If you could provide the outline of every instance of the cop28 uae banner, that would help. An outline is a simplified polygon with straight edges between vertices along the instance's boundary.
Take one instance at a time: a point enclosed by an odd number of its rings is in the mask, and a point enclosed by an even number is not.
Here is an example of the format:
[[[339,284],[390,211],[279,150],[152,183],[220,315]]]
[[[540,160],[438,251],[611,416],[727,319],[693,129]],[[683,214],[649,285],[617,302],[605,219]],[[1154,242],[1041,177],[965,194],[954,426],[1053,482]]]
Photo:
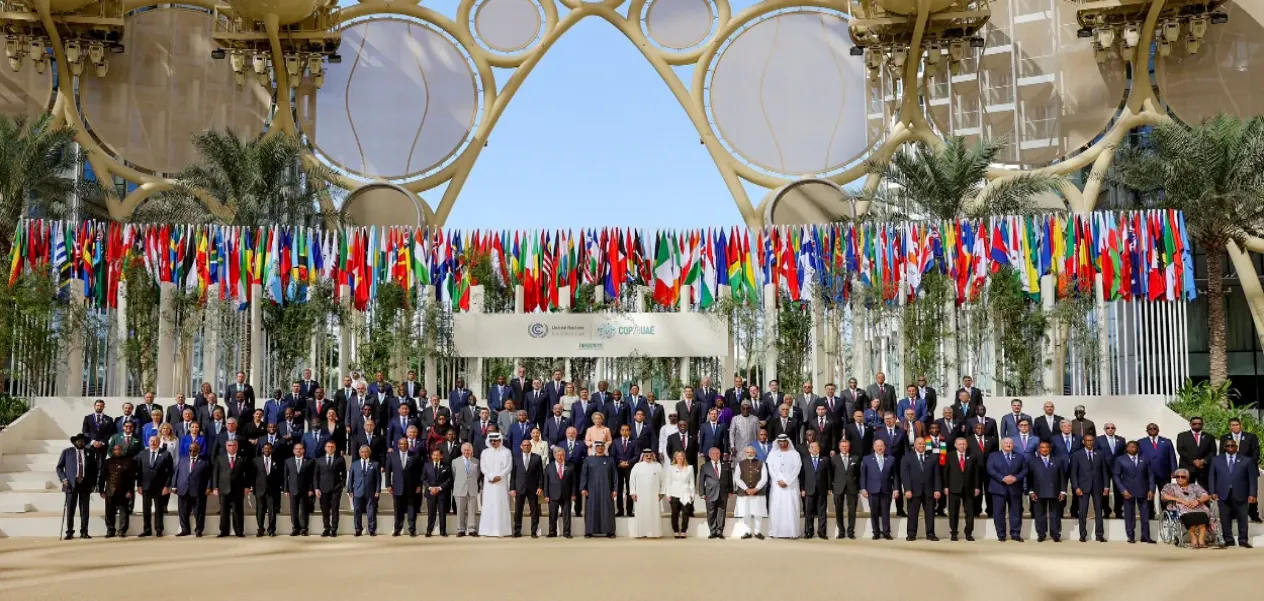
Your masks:
[[[721,317],[714,313],[622,313],[588,314],[549,313],[539,314],[483,314],[461,313],[453,314],[453,338],[459,355],[466,357],[553,357],[561,356],[624,357],[632,355],[657,357],[724,356],[728,355],[726,327]]]

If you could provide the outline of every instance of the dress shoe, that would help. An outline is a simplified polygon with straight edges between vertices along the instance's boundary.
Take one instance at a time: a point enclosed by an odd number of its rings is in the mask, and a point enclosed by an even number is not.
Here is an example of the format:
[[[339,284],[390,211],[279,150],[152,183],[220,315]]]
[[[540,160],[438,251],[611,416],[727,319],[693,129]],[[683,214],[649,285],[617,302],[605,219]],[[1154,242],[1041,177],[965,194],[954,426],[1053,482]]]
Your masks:
[[[194,536],[196,537],[194,538],[199,538],[203,537],[204,533],[202,532],[195,532]]]
[[[240,538],[244,538],[246,534],[242,533],[238,533],[234,535],[236,536],[234,537]]]
[[[907,517],[907,516],[906,512],[901,510],[902,511],[897,511],[897,517]]]
[[[1006,537],[1002,536],[998,536],[998,542],[1006,542]]]
[[[307,529],[302,529],[301,531],[301,535],[304,536],[309,536],[309,530]]]
[[[401,531],[400,531],[396,530],[398,531],[393,531],[391,536],[393,537],[397,537],[401,536]]]
[[[887,534],[883,534],[883,539],[888,541],[893,540],[893,538],[888,532]]]
[[[939,540],[936,535],[930,534],[926,536],[926,540],[928,541],[935,542]]]
[[[1108,542],[1106,538],[1101,536],[1095,538],[1096,542],[1103,543],[1104,543]]]
[[[1046,535],[1038,535],[1037,539],[1038,540],[1036,541],[1041,543],[1045,542],[1047,538]]]
[[[531,535],[531,538],[536,539],[540,538],[538,534],[533,532]],[[446,534],[442,534],[442,536],[446,536]]]
[[[376,531],[370,531],[368,534],[368,536],[372,537],[376,537],[377,535]]]
[[[513,539],[514,538],[521,538],[521,533],[517,532],[516,532],[512,534]],[[426,536],[429,537],[431,533],[427,533]]]
[[[959,540],[957,535],[953,534],[954,535],[950,535],[950,542],[958,542],[958,540]]]
[[[574,537],[570,534],[564,534],[562,538],[571,539]]]
[[[906,541],[912,542],[916,540],[916,537],[914,536],[906,536]]]
[[[426,532],[424,535],[425,538],[429,538],[433,536],[431,532]],[[521,535],[517,533],[513,535],[515,539],[516,538],[520,537]]]
[[[1127,542],[1130,544],[1135,544],[1136,542],[1136,540],[1132,538],[1129,538]]]
[[[415,530],[414,529],[410,529],[409,532],[409,536],[411,537],[415,537],[417,534]]]
[[[124,532],[119,534],[119,538],[126,538],[127,536],[128,535]]]
[[[838,533],[835,537],[836,540],[840,540],[845,538],[847,534],[843,533]]]
[[[1250,521],[1252,523],[1259,524],[1264,523],[1264,520],[1258,517],[1254,518],[1251,518]]]
[[[558,534],[554,533],[550,533],[546,535],[546,538],[556,538]]]
[[[855,540],[856,538],[855,533],[849,531],[847,537],[851,540]]]
[[[1080,536],[1079,538],[1079,542],[1084,543],[1088,542],[1087,540],[1087,536]]]
[[[1021,543],[1025,541],[1024,540],[1023,538],[1019,536],[1015,536],[1011,539],[1015,542]]]
[[[822,539],[823,540],[827,540],[828,538],[827,534],[823,531],[819,531],[817,534],[818,538]]]
[[[1250,542],[1243,541],[1239,546],[1246,549],[1250,549],[1254,547],[1253,546]]]
[[[806,532],[803,537],[806,540],[814,538],[814,534],[811,532]]]
[[[1141,540],[1143,541],[1141,542],[1148,544],[1157,544],[1157,543],[1154,539],[1145,538]]]
[[[138,535],[138,538],[143,538],[151,536],[153,534],[149,531],[144,531]]]
[[[748,532],[742,535],[740,538],[744,540],[753,538],[752,534]]]
[[[879,540],[881,539],[881,535],[877,534],[873,534],[872,536],[872,540]]]
[[[463,531],[457,533],[457,538],[466,536],[466,533]]]
[[[477,537],[480,535],[476,532],[472,532],[468,534],[471,537]]]
[[[296,537],[300,535],[300,531],[295,530],[291,532],[289,536],[294,537]],[[178,535],[178,536],[182,536],[183,534],[182,535]]]
[[[363,535],[362,534],[361,531],[355,531],[354,534],[355,537],[359,537]]]
[[[108,539],[113,538],[115,537],[115,533],[113,532],[107,532],[104,537]]]
[[[965,541],[970,542],[974,542],[975,540],[973,536],[971,535],[965,535]]]
[[[227,533],[220,533],[216,535],[216,538],[224,538],[229,536],[229,534]]]
[[[262,537],[265,535],[265,531],[262,529],[258,529],[256,533],[256,537]]]
[[[584,538],[589,539],[593,538],[593,535],[591,534],[586,534],[585,533]]]
[[[1061,541],[1061,537],[1059,536],[1054,536],[1053,535],[1052,540],[1054,543],[1060,543]]]
[[[155,534],[155,536],[159,538],[164,537],[164,532],[162,531],[157,531]]]
[[[1231,538],[1227,538],[1229,539],[1224,540],[1221,546],[1225,548],[1236,546],[1235,540]]]
[[[765,538],[765,536],[761,533],[757,533],[755,536],[756,539],[760,540],[764,540]]]
[[[611,533],[606,535],[607,538],[611,539],[615,538],[616,535],[613,533]]]

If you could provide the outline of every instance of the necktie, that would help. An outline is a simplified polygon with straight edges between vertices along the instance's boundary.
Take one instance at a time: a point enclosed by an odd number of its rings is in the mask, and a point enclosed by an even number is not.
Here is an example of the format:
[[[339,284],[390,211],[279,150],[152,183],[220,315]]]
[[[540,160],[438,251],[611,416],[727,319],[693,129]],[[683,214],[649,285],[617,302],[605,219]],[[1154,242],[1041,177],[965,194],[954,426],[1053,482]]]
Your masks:
[[[302,459],[297,457],[296,461],[296,465],[297,471],[301,473],[301,463]]]
[[[959,454],[959,467],[962,472],[964,472],[965,468],[965,461],[964,456],[963,456]]]
[[[151,467],[156,464],[156,451],[151,451]]]
[[[1011,462],[1012,458],[1011,454],[1007,453],[1006,452],[1005,457],[1007,464]]]
[[[234,468],[235,464],[235,456],[230,456],[229,461],[230,470]]]
[[[1196,445],[1201,443],[1200,442],[1200,434],[1198,433],[1194,433],[1194,437]]]
[[[125,436],[124,439],[124,446],[126,449],[126,447],[130,446],[130,436]]]
[[[918,454],[918,458],[919,470],[924,462],[924,454],[920,453]]]
[[[818,469],[819,465],[819,458],[817,457],[813,457],[813,465],[814,471]]]
[[[884,460],[883,456],[878,456],[876,461],[877,461],[878,470],[881,471],[883,468]]]
[[[1138,458],[1134,455],[1132,458],[1132,462],[1134,463],[1134,467],[1138,466]]]
[[[366,472],[366,474],[368,470],[367,467],[367,461],[362,461],[362,471]]]
[[[823,431],[824,423],[824,418],[822,417],[823,418],[819,418],[819,429]]]
[[[328,456],[330,457],[327,457],[327,467],[332,465],[332,456]]]
[[[1045,457],[1043,460],[1045,468],[1047,469],[1049,466],[1049,461],[1048,457]]]
[[[468,459],[467,458],[464,462],[465,472],[468,477],[469,473],[470,475],[471,465]]]
[[[190,460],[190,467],[189,469],[190,475],[193,470],[196,461],[196,457],[191,457]]]
[[[435,462],[434,465],[434,469],[435,467],[436,475],[439,471],[439,462]],[[524,456],[524,464],[526,460],[526,459]]]
[[[558,463],[557,470],[559,481],[563,476],[563,464]]]
[[[1234,466],[1235,460],[1235,459],[1234,455],[1229,455],[1228,458],[1228,466],[1231,473],[1232,470]]]
[[[270,458],[265,458],[265,475],[270,475]]]
[[[1088,459],[1090,462],[1091,464],[1092,460],[1092,451],[1088,451],[1087,454]]]

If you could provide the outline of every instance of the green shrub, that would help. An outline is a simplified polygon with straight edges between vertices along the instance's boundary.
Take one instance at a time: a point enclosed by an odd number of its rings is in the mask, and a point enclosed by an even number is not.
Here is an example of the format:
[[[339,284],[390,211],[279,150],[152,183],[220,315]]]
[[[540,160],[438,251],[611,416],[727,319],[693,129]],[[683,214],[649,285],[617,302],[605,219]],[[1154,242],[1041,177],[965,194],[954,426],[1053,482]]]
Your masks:
[[[1195,384],[1187,380],[1185,384],[1178,392],[1176,398],[1168,403],[1168,407],[1187,419],[1197,416],[1204,420],[1204,431],[1218,438],[1229,432],[1229,421],[1236,418],[1241,421],[1243,431],[1252,433],[1264,440],[1264,426],[1256,416],[1251,405],[1233,407],[1229,399],[1236,394],[1229,380],[1214,386],[1208,381]]]
[[[5,394],[0,394],[0,424],[5,425],[11,424],[15,421],[29,409],[28,399],[15,397]]]

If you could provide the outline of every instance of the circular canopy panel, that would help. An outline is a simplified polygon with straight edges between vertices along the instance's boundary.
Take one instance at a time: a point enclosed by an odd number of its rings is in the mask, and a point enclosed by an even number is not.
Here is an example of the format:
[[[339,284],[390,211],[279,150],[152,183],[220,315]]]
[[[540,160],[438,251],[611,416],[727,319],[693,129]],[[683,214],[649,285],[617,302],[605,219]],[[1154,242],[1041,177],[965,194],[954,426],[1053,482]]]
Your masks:
[[[768,172],[790,175],[823,174],[839,169],[860,156],[868,147],[865,133],[865,75],[863,62],[848,55],[852,44],[845,18],[826,12],[798,11],[777,14],[754,24],[737,34],[716,57],[707,96],[717,132],[730,149],[753,165]]]
[[[919,0],[876,0],[876,3],[888,12],[904,15],[914,15],[918,13]],[[933,13],[941,11],[952,5],[957,0],[930,0],[929,13]]]
[[[355,224],[365,226],[395,226],[399,225],[418,226],[425,226],[425,212],[419,200],[407,191],[393,185],[383,184],[370,184],[355,191],[347,199],[344,212]]]
[[[646,10],[645,23],[647,37],[660,46],[675,50],[685,50],[701,44],[712,31],[715,14],[711,2],[707,0],[650,0]]]
[[[319,7],[329,3],[329,0],[230,0],[230,3],[238,15],[250,20],[263,21],[267,15],[272,14],[277,16],[281,25],[295,24],[310,15]]]
[[[324,86],[317,91],[307,87],[300,90],[299,113],[301,129],[324,157],[340,168],[366,178],[409,179],[439,167],[468,144],[480,105],[475,73],[466,55],[449,38],[422,23],[390,18],[357,22],[343,31],[341,64],[327,66]]]
[[[91,75],[90,65],[80,79],[80,106],[88,128],[105,148],[117,157],[148,171],[173,174],[197,160],[191,137],[209,129],[229,129],[243,137],[254,137],[261,132],[271,107],[271,94],[251,78],[238,88],[228,62],[211,59],[210,52],[217,47],[211,40],[212,18],[208,12],[188,9],[164,8],[138,13],[128,18],[124,38],[126,54],[107,55],[111,65],[105,79]]]
[[[52,102],[52,67],[47,69],[41,75],[27,63],[20,71],[14,72],[7,68],[0,68],[0,114],[33,118],[42,114],[49,110]]]
[[[1196,123],[1222,112],[1244,118],[1264,114],[1264,42],[1264,4],[1255,0],[1231,0],[1221,9],[1229,15],[1228,23],[1209,26],[1204,42],[1196,55],[1187,55],[1184,42],[1175,44],[1169,57],[1158,59],[1157,79],[1161,98],[1173,113],[1186,122]]]
[[[944,135],[957,135],[972,139],[989,139],[1003,143],[999,159],[1009,164],[1040,165],[1068,157],[1089,144],[1106,129],[1125,98],[1126,71],[1117,63],[1097,64],[1090,40],[1078,38],[1075,6],[1063,3],[1055,4],[1053,18],[1014,20],[1012,0],[993,0],[993,16],[983,32],[988,48],[962,65],[961,74],[946,82],[947,76],[939,74],[928,88],[930,118]]]
[[[49,9],[51,14],[60,14],[74,12],[78,11],[90,4],[97,2],[97,0],[49,0]]]
[[[851,217],[852,207],[837,187],[830,183],[817,180],[805,180],[787,185],[775,194],[767,210],[767,224],[772,225],[795,225],[828,223]]]
[[[478,40],[491,50],[502,53],[512,53],[524,50],[536,40],[544,24],[544,18],[541,6],[532,0],[485,0],[476,7],[474,15],[474,28]]]

